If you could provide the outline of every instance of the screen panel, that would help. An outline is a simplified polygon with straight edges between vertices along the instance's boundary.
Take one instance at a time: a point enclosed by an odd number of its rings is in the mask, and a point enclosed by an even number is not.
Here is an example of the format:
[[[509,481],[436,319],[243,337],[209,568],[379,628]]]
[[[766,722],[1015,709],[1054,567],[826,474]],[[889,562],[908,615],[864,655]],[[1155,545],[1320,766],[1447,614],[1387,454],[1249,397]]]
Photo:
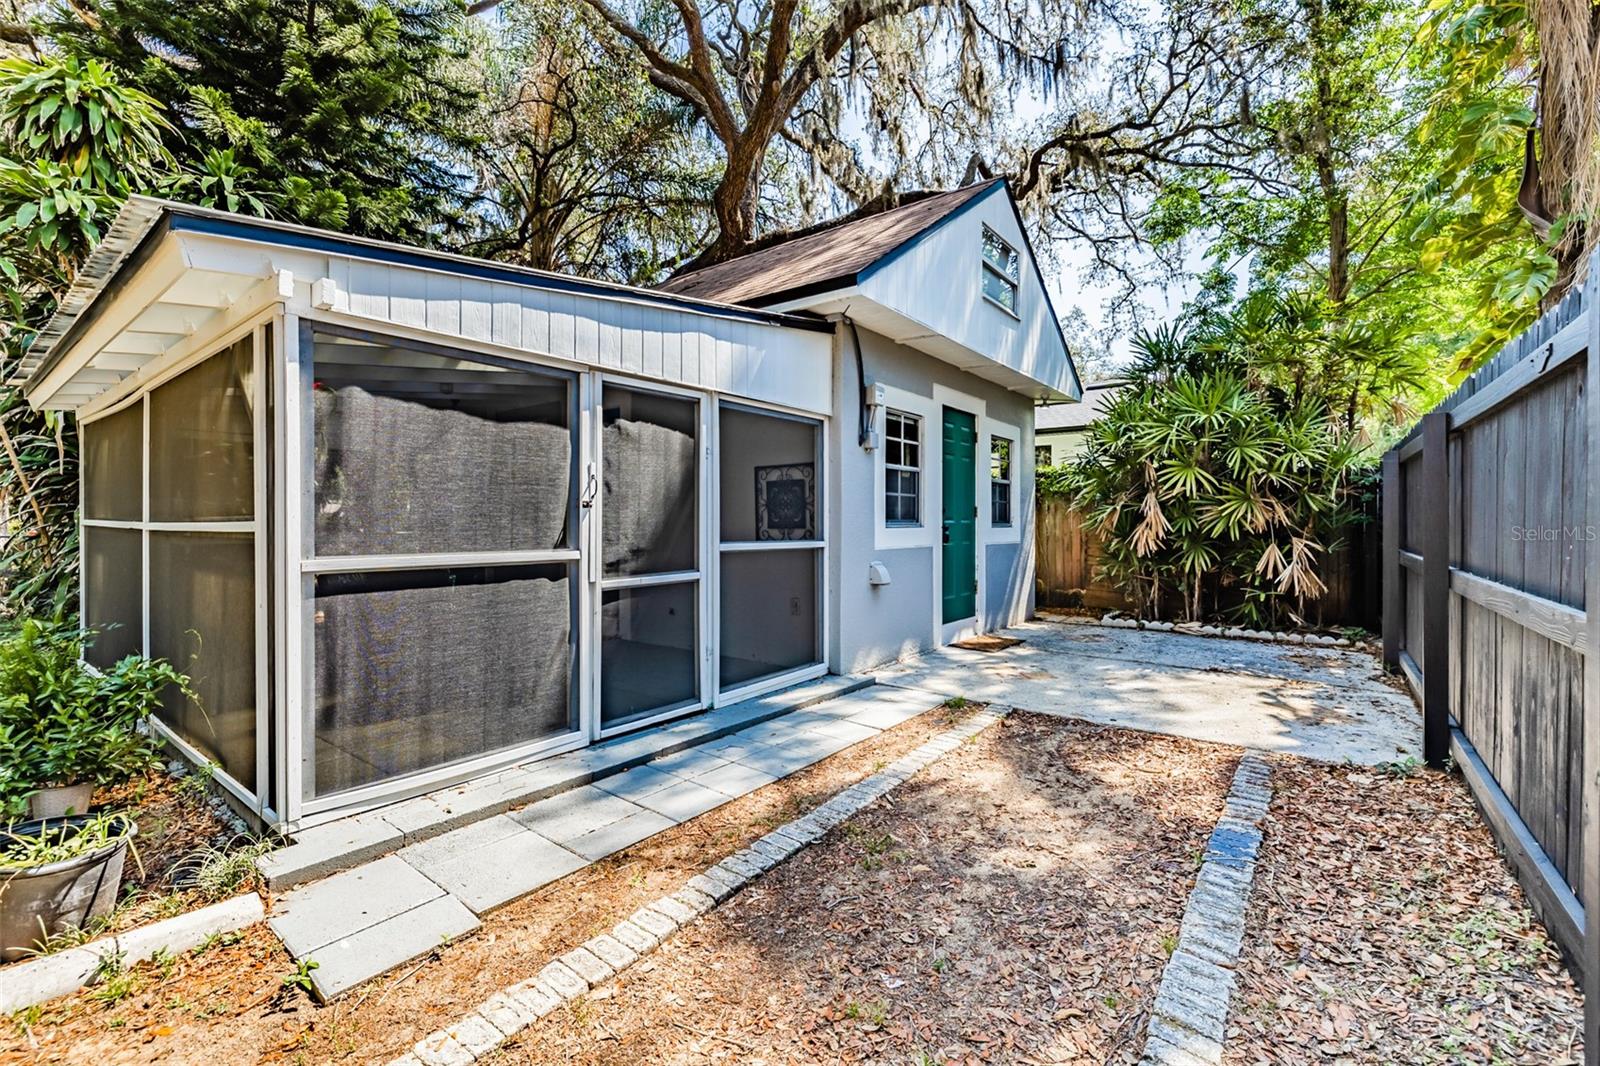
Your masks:
[[[83,531],[82,558],[84,590],[84,626],[97,632],[84,651],[84,658],[98,668],[106,669],[125,657],[139,652],[142,644],[143,548],[141,530],[87,526]]]
[[[571,377],[553,372],[510,368],[388,345],[320,334],[314,338],[315,553],[324,556],[551,550],[569,546],[573,498],[573,431]]]
[[[720,685],[725,690],[821,661],[818,576],[820,548],[727,552],[721,558],[721,608]]]
[[[699,582],[606,590],[602,594],[601,623],[601,722],[607,729],[649,716],[664,708],[699,700],[697,602]]]
[[[719,445],[720,535],[723,542],[770,540],[817,540],[822,538],[819,507],[821,488],[819,467],[821,426],[813,421],[724,404],[720,412]]]
[[[577,728],[577,706],[572,692],[575,583],[569,563],[518,566],[318,575],[314,602],[315,694],[306,725],[315,750],[306,786],[308,796],[319,797],[565,734]]]
[[[695,401],[607,384],[603,401],[603,565],[607,577],[698,570],[697,536],[699,528],[698,405]]]
[[[141,521],[143,516],[143,434],[144,408],[141,400],[116,413],[79,427],[82,471],[82,512],[84,518],[125,521]]]
[[[249,335],[150,392],[150,521],[161,522],[249,520],[254,516],[254,405],[253,342]]]
[[[256,667],[255,547],[251,533],[151,531],[150,536],[150,655],[166,659],[187,676],[198,701],[172,689],[166,694],[159,717],[247,789],[255,789]]]

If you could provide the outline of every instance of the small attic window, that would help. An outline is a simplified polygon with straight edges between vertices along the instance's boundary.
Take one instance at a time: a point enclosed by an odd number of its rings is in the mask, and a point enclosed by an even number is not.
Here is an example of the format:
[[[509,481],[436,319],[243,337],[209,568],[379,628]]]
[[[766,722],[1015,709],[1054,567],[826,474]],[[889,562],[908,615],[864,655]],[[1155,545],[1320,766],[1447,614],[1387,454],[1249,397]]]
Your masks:
[[[1019,255],[1013,248],[985,224],[983,228],[982,269],[982,285],[985,298],[1014,314],[1016,310],[1019,280]]]

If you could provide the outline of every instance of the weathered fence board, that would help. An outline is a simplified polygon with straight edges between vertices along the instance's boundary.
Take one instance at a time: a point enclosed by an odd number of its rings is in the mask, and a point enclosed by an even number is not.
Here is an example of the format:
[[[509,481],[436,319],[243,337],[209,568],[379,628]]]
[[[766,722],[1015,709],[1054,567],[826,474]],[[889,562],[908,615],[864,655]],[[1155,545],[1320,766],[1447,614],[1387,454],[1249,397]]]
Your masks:
[[[1080,515],[1063,499],[1047,497],[1038,499],[1036,509],[1036,600],[1039,606],[1127,609],[1131,603],[1115,585],[1100,579],[1096,572],[1102,553],[1101,541],[1083,522]]]
[[[1384,460],[1384,516],[1397,527],[1386,548],[1385,659],[1403,670],[1423,708],[1427,755],[1436,765],[1453,756],[1546,925],[1578,965],[1587,986],[1600,982],[1600,922],[1585,923],[1583,905],[1600,897],[1600,635],[1588,617],[1600,602],[1599,558],[1587,547],[1600,525],[1600,434],[1591,426],[1600,409],[1585,402],[1600,386],[1600,315],[1593,313],[1599,265],[1584,290],[1571,294],[1438,406]],[[1590,987],[1587,1047],[1591,1064],[1600,1063],[1596,997]]]

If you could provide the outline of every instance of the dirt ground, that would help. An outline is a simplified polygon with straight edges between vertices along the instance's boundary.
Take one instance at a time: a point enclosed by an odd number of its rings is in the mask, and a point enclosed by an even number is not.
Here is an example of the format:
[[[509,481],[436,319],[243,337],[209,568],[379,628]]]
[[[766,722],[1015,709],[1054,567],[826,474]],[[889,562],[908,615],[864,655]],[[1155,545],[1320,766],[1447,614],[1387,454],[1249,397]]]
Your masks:
[[[1275,790],[1251,906],[1225,1061],[1233,1066],[1320,1064],[1522,1063],[1549,1066],[1581,1062],[1582,1000],[1541,926],[1536,923],[1458,776],[1412,769],[1374,770],[1282,759],[1275,772]]]
[[[951,754],[676,937],[616,980],[532,1027],[490,1059],[497,1066],[531,1063],[1132,1063],[1140,1051],[1145,1012],[1171,949],[1203,845],[1221,808],[1238,750],[1019,712]]]
[[[275,937],[263,926],[215,941],[183,956],[141,965],[84,992],[14,1015],[10,1026],[0,1023],[0,1063],[272,1063],[383,1062],[409,1049],[417,1040],[471,1010],[498,989],[535,973],[550,959],[613,925],[644,904],[680,887],[687,877],[816,805],[924,741],[962,716],[939,708],[546,887],[490,915],[479,931],[321,1008],[294,981],[294,965]]]

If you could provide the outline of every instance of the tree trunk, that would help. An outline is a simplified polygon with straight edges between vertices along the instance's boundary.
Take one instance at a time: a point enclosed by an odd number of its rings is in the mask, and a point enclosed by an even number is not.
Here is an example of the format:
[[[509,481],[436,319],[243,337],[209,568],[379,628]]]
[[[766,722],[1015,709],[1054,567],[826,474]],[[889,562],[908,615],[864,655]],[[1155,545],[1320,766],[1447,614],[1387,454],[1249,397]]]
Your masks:
[[[752,131],[726,147],[728,158],[722,177],[712,196],[712,205],[719,231],[712,243],[681,269],[692,270],[737,257],[749,248],[757,234],[758,199],[763,168],[770,138]]]

